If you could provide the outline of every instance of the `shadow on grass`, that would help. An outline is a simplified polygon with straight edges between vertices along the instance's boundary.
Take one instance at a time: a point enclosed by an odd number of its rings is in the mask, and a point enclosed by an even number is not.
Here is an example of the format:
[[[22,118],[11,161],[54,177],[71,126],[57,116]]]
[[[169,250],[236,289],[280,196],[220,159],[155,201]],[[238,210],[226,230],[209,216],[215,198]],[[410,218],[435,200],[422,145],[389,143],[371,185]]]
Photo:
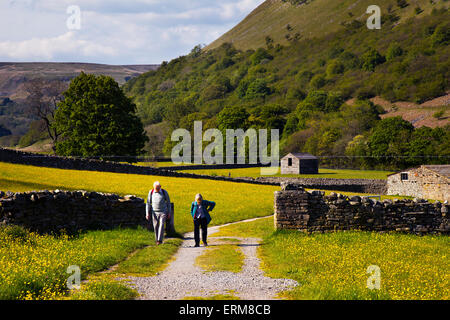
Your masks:
[[[10,191],[21,190],[37,191],[42,190],[50,190],[61,189],[61,190],[68,189],[61,186],[58,186],[46,184],[41,184],[33,182],[29,182],[21,181],[6,179],[0,179],[0,190],[5,191],[9,191],[9,189],[13,189]]]

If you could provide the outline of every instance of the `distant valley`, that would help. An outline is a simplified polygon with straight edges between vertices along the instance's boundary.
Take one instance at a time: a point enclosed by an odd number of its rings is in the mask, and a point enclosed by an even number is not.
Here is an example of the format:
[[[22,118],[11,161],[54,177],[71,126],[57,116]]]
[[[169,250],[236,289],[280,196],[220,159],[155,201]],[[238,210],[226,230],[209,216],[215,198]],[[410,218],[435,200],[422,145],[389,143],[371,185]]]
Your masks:
[[[28,95],[25,88],[26,84],[32,80],[37,79],[56,82],[61,81],[68,84],[72,79],[79,75],[82,71],[86,73],[111,76],[121,85],[134,78],[146,72],[159,69],[159,65],[110,65],[87,63],[28,63],[0,62],[0,129],[0,145],[14,145],[29,129],[31,123],[36,119],[27,110],[25,100]]]
[[[13,100],[17,98],[23,98],[23,84],[28,81],[33,79],[40,78],[48,80],[59,80],[68,82],[75,77],[82,71],[98,75],[107,75],[112,77],[121,85],[133,78],[148,71],[158,69],[159,65],[110,65],[83,63],[10,63],[0,62],[0,97],[8,97]]]

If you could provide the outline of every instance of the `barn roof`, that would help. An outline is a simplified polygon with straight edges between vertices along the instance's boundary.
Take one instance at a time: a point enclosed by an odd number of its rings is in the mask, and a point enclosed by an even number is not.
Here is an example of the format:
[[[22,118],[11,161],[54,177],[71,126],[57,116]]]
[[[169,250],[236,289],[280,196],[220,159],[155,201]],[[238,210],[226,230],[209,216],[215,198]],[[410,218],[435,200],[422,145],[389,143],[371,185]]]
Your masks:
[[[292,155],[297,158],[302,159],[318,159],[318,158],[309,153],[291,153],[286,156],[286,157],[290,155]]]
[[[439,174],[440,175],[448,177],[450,177],[450,165],[425,165],[424,167]]]
[[[450,176],[450,165],[425,165],[421,166],[438,174],[449,178]],[[410,171],[414,169],[418,169],[420,167],[412,167],[414,168],[409,168],[400,172],[395,173],[388,175],[388,177],[391,176],[398,174],[402,172],[406,172]]]

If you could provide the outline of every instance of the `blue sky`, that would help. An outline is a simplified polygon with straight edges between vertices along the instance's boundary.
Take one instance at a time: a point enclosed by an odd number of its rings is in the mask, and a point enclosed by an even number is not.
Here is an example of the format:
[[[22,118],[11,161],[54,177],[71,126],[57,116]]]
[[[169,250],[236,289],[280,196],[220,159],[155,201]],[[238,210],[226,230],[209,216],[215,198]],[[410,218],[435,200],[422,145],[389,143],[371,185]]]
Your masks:
[[[230,29],[265,0],[78,0],[0,0],[0,62],[85,62],[115,64],[146,64],[159,63],[188,53],[196,44],[208,44]],[[78,21],[66,10],[72,6],[77,6],[80,10],[80,29],[70,29],[67,24],[68,20],[74,22]]]

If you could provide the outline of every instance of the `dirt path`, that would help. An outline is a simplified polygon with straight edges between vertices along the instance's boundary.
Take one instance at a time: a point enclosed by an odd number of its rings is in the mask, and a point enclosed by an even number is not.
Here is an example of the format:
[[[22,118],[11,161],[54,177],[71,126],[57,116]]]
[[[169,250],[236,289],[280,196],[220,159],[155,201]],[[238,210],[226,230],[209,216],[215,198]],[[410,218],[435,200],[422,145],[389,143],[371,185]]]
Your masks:
[[[189,297],[209,297],[220,294],[231,294],[245,300],[266,300],[275,299],[276,294],[283,290],[287,290],[299,284],[295,281],[288,279],[274,279],[265,277],[260,267],[261,262],[257,255],[257,250],[262,239],[252,238],[230,237],[241,241],[239,246],[245,256],[244,265],[241,272],[237,273],[227,272],[205,272],[199,267],[195,265],[195,259],[204,252],[205,247],[194,248],[193,232],[184,235],[184,241],[174,258],[165,270],[153,277],[130,277],[130,285],[141,294],[140,300],[177,300]],[[219,231],[222,226],[208,228],[209,236]],[[214,245],[226,244],[230,242],[221,242],[220,237],[215,239]]]

